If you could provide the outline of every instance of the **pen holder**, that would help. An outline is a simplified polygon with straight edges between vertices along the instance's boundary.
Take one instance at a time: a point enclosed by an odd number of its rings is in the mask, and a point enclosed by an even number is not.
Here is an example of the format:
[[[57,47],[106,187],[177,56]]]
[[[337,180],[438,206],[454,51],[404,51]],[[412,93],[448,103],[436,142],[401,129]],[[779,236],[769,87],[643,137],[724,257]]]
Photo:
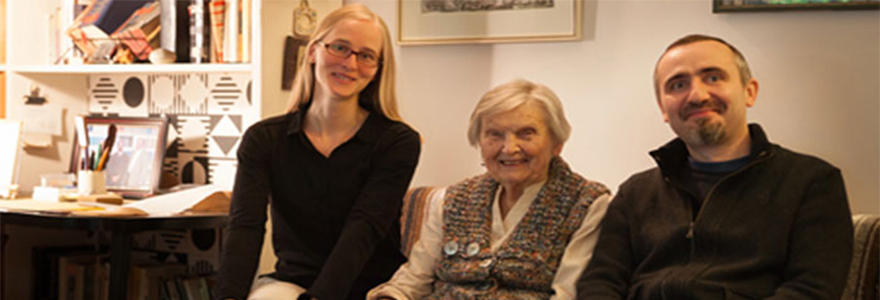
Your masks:
[[[103,171],[81,170],[78,173],[78,182],[77,187],[80,195],[85,195],[106,194],[106,173]]]

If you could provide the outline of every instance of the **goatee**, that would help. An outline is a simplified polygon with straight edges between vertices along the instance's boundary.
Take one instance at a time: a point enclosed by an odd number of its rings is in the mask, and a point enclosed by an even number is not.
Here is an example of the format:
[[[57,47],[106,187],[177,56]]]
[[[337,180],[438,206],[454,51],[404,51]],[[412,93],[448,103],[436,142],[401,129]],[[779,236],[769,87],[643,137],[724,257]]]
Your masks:
[[[700,140],[703,145],[714,145],[719,144],[725,140],[727,135],[724,127],[722,122],[710,122],[710,119],[705,119],[699,120],[699,127],[697,131]]]
[[[686,136],[682,136],[689,144],[696,145],[716,145],[722,143],[728,137],[724,125],[724,121],[719,120],[713,123],[712,118],[707,117],[696,120],[698,128],[687,133]],[[710,109],[720,114],[724,114],[727,110],[725,103],[716,99],[711,99],[707,101],[690,102],[684,107],[680,113],[680,118],[685,121],[693,111],[704,109]]]

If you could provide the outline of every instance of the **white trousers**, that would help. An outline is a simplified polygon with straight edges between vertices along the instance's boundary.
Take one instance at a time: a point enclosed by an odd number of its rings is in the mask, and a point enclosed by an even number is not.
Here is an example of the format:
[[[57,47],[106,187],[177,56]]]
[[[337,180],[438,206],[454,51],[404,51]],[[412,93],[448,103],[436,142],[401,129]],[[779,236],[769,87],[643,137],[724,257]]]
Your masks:
[[[253,284],[251,290],[248,300],[288,300],[295,299],[307,290],[293,283],[278,280],[268,276],[263,276],[256,279]]]

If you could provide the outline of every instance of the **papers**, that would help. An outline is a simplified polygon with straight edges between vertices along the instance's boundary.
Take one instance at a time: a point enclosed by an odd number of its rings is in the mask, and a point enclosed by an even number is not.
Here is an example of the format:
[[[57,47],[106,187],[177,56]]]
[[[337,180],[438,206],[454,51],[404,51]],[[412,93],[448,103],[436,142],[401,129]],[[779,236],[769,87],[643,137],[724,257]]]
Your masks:
[[[124,205],[113,205],[95,202],[54,202],[31,200],[0,200],[0,211],[23,212],[47,214],[104,217],[164,217],[191,214],[189,213],[220,215],[228,213],[230,201],[229,195],[218,185],[206,185],[136,201],[130,201],[126,200]]]
[[[216,192],[222,191],[222,187],[215,185],[206,185],[148,198],[123,205],[124,207],[137,208],[147,213],[151,216],[169,216],[182,213],[210,196]]]
[[[7,211],[16,211],[51,214],[68,214],[77,211],[100,210],[103,208],[97,207],[79,205],[77,202],[47,202],[31,200],[0,200],[0,210]]]

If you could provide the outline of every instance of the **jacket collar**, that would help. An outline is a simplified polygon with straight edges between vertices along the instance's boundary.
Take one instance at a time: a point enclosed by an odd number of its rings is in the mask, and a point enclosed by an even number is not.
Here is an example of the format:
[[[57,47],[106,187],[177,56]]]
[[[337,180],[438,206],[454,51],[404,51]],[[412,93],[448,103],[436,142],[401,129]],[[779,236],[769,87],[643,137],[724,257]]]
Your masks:
[[[667,174],[678,174],[681,168],[684,166],[688,156],[688,151],[684,142],[680,138],[676,138],[656,150],[649,152],[654,159],[662,171]],[[751,142],[750,157],[762,157],[770,153],[772,146],[762,128],[757,124],[753,123],[748,125]]]

